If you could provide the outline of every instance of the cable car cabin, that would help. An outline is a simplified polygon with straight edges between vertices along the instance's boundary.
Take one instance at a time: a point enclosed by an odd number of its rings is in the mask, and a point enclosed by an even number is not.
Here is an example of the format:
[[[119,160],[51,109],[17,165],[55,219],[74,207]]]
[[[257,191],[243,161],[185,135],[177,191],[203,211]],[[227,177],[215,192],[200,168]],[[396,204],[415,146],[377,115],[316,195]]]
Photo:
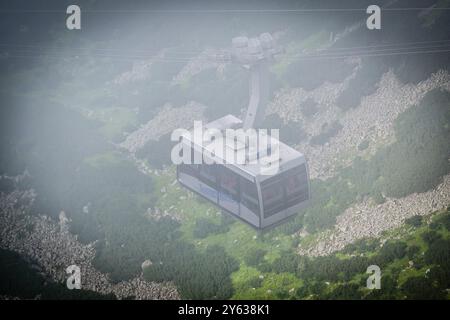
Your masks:
[[[235,164],[231,163],[197,164],[181,164],[177,166],[177,180],[184,186],[210,201],[225,211],[258,229],[265,229],[279,224],[288,218],[294,215],[307,206],[310,196],[309,176],[308,167],[304,155],[290,147],[276,140],[279,144],[279,168],[276,174],[270,175],[261,175],[260,164]],[[221,130],[239,127],[243,124],[241,120],[231,115],[228,115],[204,126],[204,128],[214,128]],[[183,137],[182,142],[188,145],[191,149],[192,159],[194,153],[203,151],[204,147],[195,143],[193,139]]]

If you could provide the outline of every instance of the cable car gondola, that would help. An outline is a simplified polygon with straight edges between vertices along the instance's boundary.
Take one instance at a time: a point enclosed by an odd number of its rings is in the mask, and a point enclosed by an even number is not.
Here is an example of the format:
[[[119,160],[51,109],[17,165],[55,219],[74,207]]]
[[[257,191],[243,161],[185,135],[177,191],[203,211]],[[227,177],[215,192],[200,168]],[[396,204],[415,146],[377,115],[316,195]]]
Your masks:
[[[270,175],[264,174],[264,164],[247,162],[239,164],[222,159],[218,162],[211,158],[199,164],[185,163],[177,165],[177,180],[182,185],[213,203],[226,212],[260,230],[277,225],[294,215],[307,206],[310,198],[310,191],[308,165],[303,154],[283,143],[271,137],[271,144],[276,143],[278,148],[277,165],[278,169],[276,173]],[[265,72],[267,60],[276,52],[272,37],[268,34],[262,34],[259,39],[252,39],[248,40],[244,37],[233,38],[233,52],[221,56],[227,56],[231,59],[245,65],[251,72],[250,87],[250,102],[244,123],[234,115],[228,115],[204,125],[204,129],[214,128],[223,132],[227,129],[252,128],[255,122],[262,118],[263,111],[257,107],[261,102],[261,92],[265,93],[262,76]],[[208,157],[204,151],[212,141],[195,141],[193,134],[183,137],[181,143],[191,151],[191,157]],[[238,140],[224,145],[227,152],[237,155],[239,148],[247,148],[245,142],[240,145]],[[268,150],[263,151],[261,157],[267,155]],[[258,158],[261,150],[257,150]]]

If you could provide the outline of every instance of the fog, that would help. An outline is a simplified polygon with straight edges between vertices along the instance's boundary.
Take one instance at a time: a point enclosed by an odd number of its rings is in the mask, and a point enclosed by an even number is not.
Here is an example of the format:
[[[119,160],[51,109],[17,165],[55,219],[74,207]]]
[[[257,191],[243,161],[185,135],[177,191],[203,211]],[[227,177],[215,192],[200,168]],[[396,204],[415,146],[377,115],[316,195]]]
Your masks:
[[[382,233],[398,228],[409,218],[442,211],[449,205],[449,60],[449,10],[439,10],[449,3],[444,1],[430,10],[436,1],[377,1],[381,9],[381,29],[369,30],[366,9],[374,1],[191,1],[114,1],[2,1],[0,8],[0,132],[1,249],[17,252],[38,265],[48,279],[58,284],[65,282],[65,268],[71,264],[81,265],[87,273],[84,289],[97,294],[152,299],[271,298],[274,291],[281,300],[291,295],[300,299],[315,294],[319,298],[337,298],[331,293],[308,286],[318,279],[340,283],[335,275],[318,275],[306,267],[300,272],[281,268],[287,260],[312,259],[309,266],[328,265],[315,256],[333,255],[363,238],[380,239]],[[175,142],[169,138],[174,130],[192,128],[195,120],[207,123],[230,114],[243,121],[249,104],[251,67],[217,57],[231,51],[233,37],[258,38],[262,33],[270,33],[282,50],[267,65],[267,83],[260,106],[264,112],[256,128],[279,129],[280,141],[303,156],[307,164],[311,203],[292,213],[292,217],[263,234],[251,228],[243,215],[236,219],[222,208],[189,191],[177,181],[177,170],[170,157]],[[81,30],[68,30],[66,7],[76,3],[81,9]],[[238,192],[229,191],[228,198],[243,204],[246,190],[241,182]],[[116,284],[131,285],[137,278],[146,283],[127,291]],[[283,181],[283,203],[289,204],[287,183]],[[257,213],[264,217],[264,210],[256,199]],[[25,297],[20,291],[4,294]],[[334,238],[327,239],[328,232],[336,232]],[[278,281],[267,281],[269,274]]]

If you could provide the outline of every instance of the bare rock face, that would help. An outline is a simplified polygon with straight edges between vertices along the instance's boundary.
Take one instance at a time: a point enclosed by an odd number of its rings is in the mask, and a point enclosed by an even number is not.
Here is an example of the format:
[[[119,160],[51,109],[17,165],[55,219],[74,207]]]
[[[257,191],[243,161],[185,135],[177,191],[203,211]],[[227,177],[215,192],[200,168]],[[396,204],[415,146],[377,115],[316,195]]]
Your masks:
[[[164,58],[165,50],[162,50],[153,58],[142,61],[138,61],[134,62],[131,69],[119,75],[114,79],[111,83],[117,86],[121,86],[135,82],[148,80],[151,75],[152,65],[159,59]]]
[[[212,61],[210,58],[211,55],[214,54],[214,50],[206,49],[197,56],[193,57],[183,68],[172,80],[172,85],[176,85],[183,84],[183,82],[188,81],[192,77],[207,69],[216,69],[219,74],[222,72],[225,67],[225,64]]]
[[[389,143],[395,139],[393,130],[395,121],[398,116],[412,106],[418,104],[429,91],[438,88],[450,91],[450,76],[448,72],[442,70],[433,74],[427,79],[417,84],[402,84],[392,71],[385,73],[378,84],[378,90],[370,96],[363,97],[360,106],[343,113],[336,105],[336,100],[344,89],[348,86],[348,82],[357,72],[357,66],[352,74],[340,84],[325,83],[321,86],[311,91],[306,91],[301,88],[282,89],[275,94],[275,99],[268,107],[267,114],[278,113],[283,120],[298,122],[309,136],[317,135],[324,124],[339,121],[343,128],[326,145],[313,145],[306,141],[300,143],[296,148],[308,156],[309,165],[311,178],[326,179],[335,175],[336,168],[350,166],[353,158],[345,155],[356,155],[363,152],[371,154],[376,151],[376,145]],[[308,99],[313,99],[318,105],[319,111],[311,118],[305,119],[300,111],[301,105]],[[370,141],[368,148],[360,152],[357,147],[364,141]]]
[[[176,108],[169,104],[165,104],[157,115],[147,123],[135,131],[129,134],[125,140],[119,146],[133,153],[134,153],[145,145],[150,140],[157,140],[162,136],[172,131],[177,128],[183,128],[190,125],[192,126],[194,120],[199,120],[203,119],[203,113],[206,108],[205,105],[192,101],[185,105]]]
[[[374,205],[370,199],[354,205],[346,210],[341,215],[337,217],[337,222],[331,236],[325,232],[319,236],[318,242],[309,248],[299,247],[299,253],[304,255],[319,256],[327,255],[342,249],[347,245],[359,239],[370,237],[377,237],[381,235],[383,231],[397,228],[401,226],[407,218],[417,215],[426,215],[438,209],[446,208],[450,202],[450,175],[443,176],[443,182],[434,189],[421,193],[414,193],[402,198],[395,199],[391,198],[387,198],[386,202],[379,205]]]
[[[21,191],[17,190],[8,194],[0,193],[0,247],[17,252],[22,255],[36,261],[36,265],[45,276],[56,282],[65,282],[67,278],[66,267],[74,264],[80,267],[82,278],[82,289],[91,290],[104,294],[114,293],[120,299],[133,296],[137,299],[180,299],[179,295],[175,286],[171,283],[163,283],[147,282],[140,276],[130,280],[112,284],[107,274],[101,273],[93,266],[92,261],[96,255],[93,243],[84,245],[77,241],[77,236],[60,229],[60,222],[67,223],[65,214],[60,214],[58,222],[54,221],[46,216],[40,215],[24,215],[30,208],[36,196],[33,190]],[[143,262],[149,265],[150,260]]]

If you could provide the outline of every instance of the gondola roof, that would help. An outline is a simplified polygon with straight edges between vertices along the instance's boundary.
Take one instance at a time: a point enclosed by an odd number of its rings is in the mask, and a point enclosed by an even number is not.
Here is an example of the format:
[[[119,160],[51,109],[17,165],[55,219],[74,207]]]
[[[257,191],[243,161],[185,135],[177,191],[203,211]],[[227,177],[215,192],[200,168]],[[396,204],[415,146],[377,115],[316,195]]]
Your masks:
[[[272,146],[274,143],[278,144],[279,150],[279,168],[277,174],[279,174],[290,169],[299,164],[298,160],[305,161],[304,155],[300,152],[272,137],[270,137]],[[269,178],[273,175],[265,174],[266,167],[258,161],[257,163],[250,163],[246,162],[246,164],[226,163],[224,157],[216,156],[215,160],[221,160],[222,163],[234,171],[245,175],[249,178],[252,179],[256,177],[261,181]],[[222,131],[226,129],[237,129],[242,127],[242,121],[233,115],[227,115],[203,126],[202,130],[215,129]],[[211,150],[212,142],[203,142],[203,146],[196,144],[193,138],[194,134],[193,129],[190,131],[190,135],[182,136],[185,143],[193,142],[194,147],[196,151],[201,152]],[[227,149],[226,152],[233,152],[237,154],[240,147],[235,148],[231,145],[224,143]],[[246,146],[241,142],[241,148]],[[262,160],[263,156],[259,159]]]

